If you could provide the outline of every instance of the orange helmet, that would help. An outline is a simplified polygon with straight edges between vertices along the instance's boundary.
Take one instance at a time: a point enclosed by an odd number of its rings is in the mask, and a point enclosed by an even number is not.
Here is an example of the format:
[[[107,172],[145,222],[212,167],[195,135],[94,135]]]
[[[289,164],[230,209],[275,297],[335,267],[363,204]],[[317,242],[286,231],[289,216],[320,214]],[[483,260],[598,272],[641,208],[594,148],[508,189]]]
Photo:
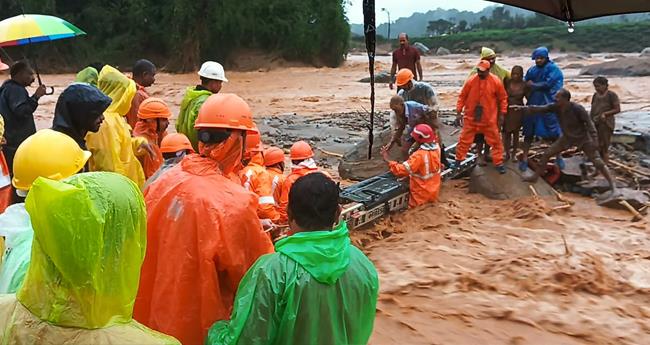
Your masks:
[[[256,152],[262,152],[263,150],[262,144],[261,141],[261,136],[256,126],[255,128],[256,132],[247,132],[246,136],[245,147],[246,154],[250,154]]]
[[[434,132],[430,126],[426,124],[417,124],[411,133],[411,136],[419,143],[429,143],[434,142],[435,138]]]
[[[220,93],[209,96],[200,109],[198,115],[194,128],[199,129],[207,128],[243,130],[251,132],[256,131],[252,118],[252,113],[248,104],[241,98],[234,94]]]
[[[140,104],[137,115],[139,119],[148,119],[165,118],[169,119],[172,115],[170,110],[167,105],[162,99],[156,98],[148,98]]]
[[[410,69],[404,68],[399,70],[396,76],[396,85],[399,87],[406,85],[409,82],[414,78],[414,74],[413,73]]]
[[[307,142],[303,141],[298,141],[291,146],[290,153],[290,159],[295,161],[296,160],[304,160],[310,158],[314,156],[311,146]]]
[[[177,152],[183,150],[188,150],[194,154],[194,151],[190,141],[184,134],[178,133],[170,133],[163,138],[161,142],[160,149],[162,153],[170,153]]]
[[[284,151],[281,149],[277,147],[271,147],[264,151],[264,163],[267,167],[275,165],[284,162],[285,157],[284,155]]]

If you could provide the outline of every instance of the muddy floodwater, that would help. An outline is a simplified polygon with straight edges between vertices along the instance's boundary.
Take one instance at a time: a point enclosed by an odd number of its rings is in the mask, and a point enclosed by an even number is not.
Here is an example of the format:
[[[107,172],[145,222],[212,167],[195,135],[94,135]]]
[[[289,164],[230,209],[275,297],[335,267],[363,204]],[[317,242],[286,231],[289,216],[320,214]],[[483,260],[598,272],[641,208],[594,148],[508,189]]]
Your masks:
[[[627,212],[598,207],[592,199],[568,194],[575,203],[571,208],[556,208],[560,203],[553,199],[522,198],[517,200],[495,201],[467,192],[467,181],[459,180],[443,184],[440,203],[389,217],[371,228],[353,232],[353,242],[367,253],[379,271],[381,285],[374,333],[370,344],[548,345],[599,344],[650,344],[650,229],[646,219],[634,223]],[[351,56],[342,68],[295,67],[245,72],[227,72],[228,80],[222,91],[237,93],[249,102],[268,143],[288,147],[293,140],[308,137],[317,148],[320,161],[336,175],[336,156],[363,138],[368,124],[366,112],[369,108],[369,84],[356,82],[367,75],[367,62],[365,56]],[[463,81],[476,60],[472,55],[455,55],[443,57],[424,57],[424,79],[434,85],[444,111],[453,109]],[[610,77],[611,89],[619,94],[630,123],[647,124],[650,107],[650,77]],[[573,94],[573,99],[588,107],[593,93],[592,77],[578,76],[581,66],[607,61],[604,54],[574,60],[565,58],[558,63],[565,73],[565,85]],[[160,73],[150,95],[166,100],[176,115],[186,87],[199,82],[195,74],[173,75]],[[56,95],[43,98],[36,114],[39,128],[50,126]],[[377,109],[385,114],[378,117],[376,128],[384,126],[391,92],[384,83],[377,86]],[[528,68],[533,63],[528,56],[499,57],[498,63],[509,69],[516,64]],[[44,75],[43,81],[56,87],[57,94],[73,79],[73,75]],[[389,57],[380,56],[376,71],[390,70]]]

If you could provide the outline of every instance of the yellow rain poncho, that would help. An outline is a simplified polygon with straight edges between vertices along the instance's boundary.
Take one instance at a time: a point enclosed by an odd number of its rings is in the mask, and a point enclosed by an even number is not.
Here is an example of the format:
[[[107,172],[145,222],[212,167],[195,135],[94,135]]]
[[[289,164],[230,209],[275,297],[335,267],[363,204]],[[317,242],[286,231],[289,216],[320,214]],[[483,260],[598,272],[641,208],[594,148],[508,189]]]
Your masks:
[[[180,344],[176,339],[151,330],[132,319],[132,311],[137,291],[141,265],[145,255],[147,231],[145,209],[142,195],[136,185],[124,177],[113,173],[98,172],[79,174],[62,181],[40,178],[35,181],[26,200],[26,208],[30,215],[34,230],[31,262],[24,283],[16,295],[0,295],[0,344]]]
[[[131,129],[124,116],[130,108],[132,99],[136,91],[135,82],[127,77],[116,69],[107,65],[102,70],[99,75],[98,87],[101,91],[112,99],[112,103],[104,113],[105,119],[97,133],[88,133],[86,137],[87,149],[93,153],[89,163],[90,171],[104,171],[115,172],[128,177],[135,182],[142,188],[146,179],[142,167],[136,156],[139,146],[148,141],[144,138],[131,138]]]

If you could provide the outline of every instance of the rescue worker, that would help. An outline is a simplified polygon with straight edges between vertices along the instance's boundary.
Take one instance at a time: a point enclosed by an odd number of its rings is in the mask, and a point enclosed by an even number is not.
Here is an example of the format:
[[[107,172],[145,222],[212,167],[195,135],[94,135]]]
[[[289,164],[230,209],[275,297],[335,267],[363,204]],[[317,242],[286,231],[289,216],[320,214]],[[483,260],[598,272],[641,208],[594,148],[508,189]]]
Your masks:
[[[90,156],[90,152],[82,150],[73,139],[66,135],[49,129],[43,129],[26,139],[19,147],[15,155],[13,185],[20,196],[24,197],[28,195],[34,181],[39,177],[44,177],[56,180],[64,179],[77,173],[82,170]],[[15,293],[21,285],[29,265],[32,245],[33,232],[29,214],[25,211],[25,203],[17,203],[8,207],[5,212],[0,215],[0,236],[6,237],[6,245],[11,250],[5,251],[2,268],[0,270],[0,294],[9,293]]]
[[[163,138],[160,145],[160,151],[164,160],[162,166],[149,178],[145,184],[144,190],[160,176],[166,171],[178,164],[185,156],[194,152],[191,144],[188,138],[184,134],[178,133],[170,133]]]
[[[135,319],[152,328],[175,337],[187,345],[202,344],[209,328],[215,321],[228,318],[239,282],[249,268],[261,255],[273,252],[273,246],[269,237],[263,230],[257,215],[258,197],[243,188],[239,180],[233,181],[229,176],[240,169],[244,145],[244,134],[254,130],[251,111],[247,103],[235,94],[217,94],[209,97],[200,109],[196,123],[200,142],[198,155],[186,155],[181,162],[163,174],[145,190],[148,229],[147,252],[143,266],[138,295],[135,305]]]
[[[104,120],[104,113],[111,104],[111,99],[95,87],[85,83],[73,83],[64,90],[59,97],[56,104],[53,122],[52,129],[67,135],[77,142],[81,149],[86,150],[86,136],[88,132],[97,133],[99,130]]]
[[[4,121],[1,115],[0,117],[0,214],[12,203],[13,197],[13,191],[11,187],[11,179],[9,167],[1,150],[2,146],[5,144],[4,133]],[[2,250],[0,253],[4,253],[4,248],[2,245],[2,241],[0,236],[0,250]],[[0,257],[0,265],[2,261]],[[2,68],[1,64],[0,68]]]
[[[276,203],[276,210],[279,209],[278,205],[280,204],[281,194],[286,177],[284,174],[285,166],[285,158],[284,151],[277,147],[271,147],[264,151],[264,164],[267,170],[272,175],[272,194]]]
[[[240,173],[241,182],[245,189],[254,193],[259,197],[257,212],[259,219],[268,219],[275,223],[280,220],[280,214],[276,208],[276,203],[273,194],[273,176],[267,170],[264,165],[264,161],[263,150],[259,132],[255,132],[246,134],[246,150],[244,158],[245,167]]]
[[[126,119],[131,128],[134,128],[139,118],[138,115],[139,108],[142,103],[143,102],[150,97],[146,90],[147,87],[149,87],[155,83],[156,67],[151,61],[144,59],[136,61],[132,70],[132,80],[136,83],[137,90],[132,100],[130,108],[126,115]]]
[[[531,59],[535,61],[535,65],[528,69],[524,79],[531,91],[527,98],[527,105],[538,106],[544,106],[553,103],[556,93],[563,87],[564,77],[562,72],[558,66],[550,60],[548,48],[544,47],[539,47],[533,51]],[[557,115],[552,113],[525,116],[523,120],[523,132],[524,138],[522,159],[519,163],[519,170],[526,171],[528,167],[527,163],[529,150],[536,136],[545,139],[555,140],[560,137],[561,131]],[[561,169],[564,168],[564,162],[559,155],[556,159],[556,163]]]
[[[438,117],[439,104],[433,87],[428,83],[415,81],[413,73],[408,69],[403,69],[398,72],[396,82],[399,90],[398,95],[402,97],[404,101],[414,101],[429,107],[430,114],[432,123],[436,126],[433,127],[439,140],[439,144],[442,152],[445,152],[445,148],[439,128]],[[446,156],[443,154],[441,158],[442,162],[445,166],[449,166]]]
[[[409,207],[413,208],[431,202],[436,202],[439,194],[441,182],[441,163],[440,161],[441,151],[439,147],[435,142],[437,137],[431,127],[425,124],[418,124],[411,133],[415,141],[420,144],[419,148],[410,156],[408,160],[401,164],[394,161],[390,161],[388,151],[382,150],[383,159],[388,163],[391,173],[397,177],[409,177]]]
[[[202,84],[193,87],[189,87],[186,92],[181,104],[178,118],[176,121],[176,128],[177,132],[185,134],[190,140],[195,150],[198,150],[198,141],[197,132],[194,126],[200,109],[202,105],[209,96],[220,92],[223,82],[228,82],[222,65],[213,61],[208,61],[203,63],[198,73]]]
[[[589,113],[579,104],[571,101],[571,93],[565,89],[560,89],[555,96],[556,103],[544,106],[510,106],[516,110],[522,110],[528,113],[557,113],[562,132],[562,136],[557,140],[547,149],[543,153],[537,166],[538,167],[533,175],[524,179],[525,181],[534,182],[543,172],[549,159],[554,156],[559,155],[564,151],[572,147],[576,147],[582,151],[584,155],[593,163],[597,170],[606,178],[609,183],[612,194],[617,194],[617,188],[613,176],[599,154],[598,135],[596,128]]]
[[[34,118],[34,113],[39,105],[38,102],[41,97],[45,95],[46,89],[44,85],[39,85],[33,95],[29,96],[26,88],[35,82],[34,72],[27,62],[23,61],[18,61],[11,66],[10,71],[10,79],[6,80],[0,87],[0,114],[3,118],[5,123],[5,135],[6,143],[2,146],[3,152],[9,166],[10,174],[13,170],[13,162],[15,153],[19,145],[28,137],[36,132],[36,128]]]
[[[292,185],[297,179],[310,173],[319,172],[319,169],[316,164],[313,151],[310,145],[304,141],[298,141],[291,146],[290,153],[290,157],[292,164],[290,173],[284,181],[280,195],[280,202],[278,206],[278,210],[280,213],[280,220],[279,224],[286,224],[288,220],[287,215],[287,206],[289,202],[289,195]]]
[[[141,187],[144,185],[145,179],[142,167],[136,156],[147,154],[155,156],[146,138],[138,137],[131,138],[131,129],[124,118],[129,109],[133,97],[136,91],[135,83],[112,66],[106,65],[99,74],[98,88],[113,100],[104,113],[104,120],[97,133],[88,133],[86,137],[86,145],[93,155],[89,162],[90,171],[106,171],[115,172],[128,177]]]
[[[60,182],[42,177],[34,181],[26,202],[26,208],[34,228],[34,239],[31,263],[23,284],[16,294],[0,295],[0,343],[8,344],[180,344],[176,339],[151,330],[132,319],[133,306],[138,286],[138,280],[146,246],[146,218],[142,194],[134,183],[125,177],[112,173],[81,173]]]
[[[148,98],[140,104],[138,112],[138,121],[133,130],[133,136],[146,138],[155,155],[151,156],[147,155],[139,157],[140,162],[144,170],[145,178],[149,178],[160,168],[163,163],[163,157],[160,148],[161,141],[164,137],[169,124],[169,120],[172,114],[166,103],[162,100],[158,98]]]
[[[499,77],[505,86],[510,77],[510,72],[496,63],[497,56],[494,50],[486,47],[482,47],[480,56],[481,60],[487,60],[490,64],[490,73]],[[490,154],[490,146],[485,144],[485,137],[480,133],[476,135],[475,139],[478,164],[482,166],[486,166],[486,159]],[[478,70],[475,66],[469,74],[468,78],[476,74]]]
[[[410,135],[415,126],[422,123],[427,124],[432,128],[437,129],[437,122],[435,119],[435,111],[427,106],[417,102],[411,101],[406,101],[400,96],[396,95],[391,98],[390,103],[390,107],[392,111],[390,120],[393,133],[389,143],[383,149],[389,150],[395,145],[401,146],[402,156],[405,158],[409,156],[409,151],[415,142]]]
[[[500,134],[500,128],[503,124],[504,116],[508,108],[508,98],[503,84],[499,78],[489,72],[490,66],[489,61],[481,60],[478,65],[478,73],[467,80],[462,90],[457,103],[457,123],[462,124],[462,129],[456,149],[456,162],[454,166],[458,167],[464,159],[477,133],[484,134],[486,141],[492,148],[491,152],[494,166],[503,175],[506,171],[503,160],[503,145]]]
[[[338,203],[339,189],[334,181],[321,173],[314,173],[300,178],[292,185],[288,210],[290,235],[276,243],[276,253],[262,256],[248,272],[239,286],[230,320],[217,322],[210,330],[206,345],[267,344],[302,345],[307,344],[367,344],[373,329],[379,285],[377,272],[373,264],[361,251],[351,244],[346,223],[336,224],[341,210]]]

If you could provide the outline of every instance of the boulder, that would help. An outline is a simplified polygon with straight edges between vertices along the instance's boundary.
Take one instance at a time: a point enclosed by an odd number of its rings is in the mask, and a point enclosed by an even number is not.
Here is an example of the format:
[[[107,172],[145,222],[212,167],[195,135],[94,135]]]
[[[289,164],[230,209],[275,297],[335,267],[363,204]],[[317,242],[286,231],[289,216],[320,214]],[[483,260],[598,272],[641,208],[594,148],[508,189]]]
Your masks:
[[[340,161],[338,168],[340,178],[360,181],[386,172],[388,171],[388,164],[384,162],[381,156],[381,147],[389,142],[392,135],[391,129],[387,129],[375,134],[374,138],[372,154],[372,159],[368,160],[367,158],[369,143],[367,138],[356,144],[349,150],[344,155]],[[394,146],[389,153],[391,158],[398,161],[406,159],[402,156],[400,147]]]
[[[621,76],[650,76],[650,59],[633,57],[628,57],[592,65],[584,68],[580,71],[580,75],[592,75],[596,76],[600,75]]]
[[[506,174],[501,174],[490,164],[484,167],[476,166],[471,173],[469,188],[469,193],[479,193],[491,199],[504,200],[531,196],[532,192],[529,186],[532,184],[539,196],[553,196],[555,195],[551,187],[541,178],[534,183],[529,183],[522,180],[523,175],[518,169],[516,164],[510,162],[506,164],[507,170]]]
[[[427,46],[420,42],[416,42],[412,45],[423,55],[424,55],[428,54],[430,50]]]
[[[391,73],[383,71],[375,74],[375,82],[378,83],[388,83],[391,81],[390,74]],[[370,83],[370,77],[359,79],[358,82],[369,83]]]
[[[576,63],[572,63],[565,66],[563,67],[566,69],[581,69],[585,67],[585,65],[584,64]]]
[[[625,206],[621,205],[620,200],[624,200],[628,202],[631,206],[638,210],[642,208],[650,203],[650,193],[646,191],[641,191],[628,188],[621,188],[616,195],[612,195],[611,193],[607,192],[597,199],[597,205],[617,209],[626,209]]]
[[[446,55],[450,55],[451,53],[452,52],[448,49],[443,47],[439,47],[436,52],[436,55],[441,56]]]
[[[650,57],[650,47],[646,47],[648,48],[643,49],[640,54],[640,57]]]

